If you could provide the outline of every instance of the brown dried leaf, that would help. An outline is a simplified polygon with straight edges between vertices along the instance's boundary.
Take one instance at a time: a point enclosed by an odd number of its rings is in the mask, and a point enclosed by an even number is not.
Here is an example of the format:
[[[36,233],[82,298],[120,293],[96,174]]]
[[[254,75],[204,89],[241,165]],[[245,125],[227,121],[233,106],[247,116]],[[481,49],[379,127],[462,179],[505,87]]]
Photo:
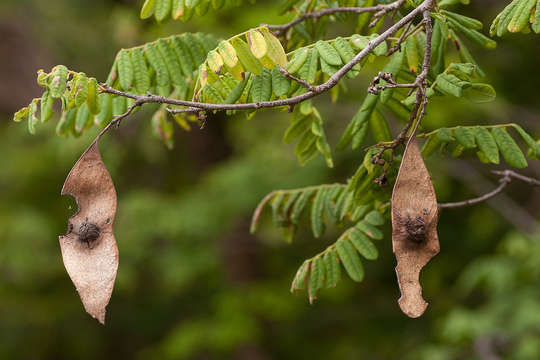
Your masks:
[[[392,194],[392,236],[393,248],[397,261],[396,272],[402,297],[398,300],[401,310],[410,317],[415,318],[423,314],[428,305],[422,297],[422,290],[419,279],[420,272],[430,259],[438,253],[440,249],[437,232],[437,224],[438,218],[436,197],[430,177],[420,153],[416,139],[412,137],[407,145]]]
[[[113,226],[117,205],[116,192],[111,178],[102,160],[96,140],[79,159],[70,172],[64,184],[61,194],[68,194],[74,197],[78,205],[78,212],[68,220],[68,231],[66,235],[59,237],[64,265],[80,296],[86,311],[104,325],[105,319],[105,308],[110,300],[118,268],[118,250],[113,233]]]

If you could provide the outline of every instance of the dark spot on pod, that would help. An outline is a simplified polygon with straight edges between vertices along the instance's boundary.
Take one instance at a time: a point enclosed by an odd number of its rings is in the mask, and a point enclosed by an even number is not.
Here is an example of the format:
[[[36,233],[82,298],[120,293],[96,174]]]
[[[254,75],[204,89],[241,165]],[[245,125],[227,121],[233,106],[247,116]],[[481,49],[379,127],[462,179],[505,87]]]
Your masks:
[[[100,229],[96,224],[86,221],[79,227],[79,233],[78,233],[80,241],[86,243],[90,249],[92,243],[93,243],[99,238],[100,234]]]

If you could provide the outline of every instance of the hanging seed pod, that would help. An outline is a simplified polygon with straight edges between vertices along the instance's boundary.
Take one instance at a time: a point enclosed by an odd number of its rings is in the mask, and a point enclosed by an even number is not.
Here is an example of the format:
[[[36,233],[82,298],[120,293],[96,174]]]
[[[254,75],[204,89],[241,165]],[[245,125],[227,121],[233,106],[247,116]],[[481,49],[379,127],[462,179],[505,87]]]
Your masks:
[[[97,141],[90,146],[73,167],[64,184],[61,194],[69,194],[75,198],[78,206],[78,212],[68,220],[68,232],[59,238],[64,265],[82,300],[85,310],[104,325],[105,318],[105,309],[112,294],[118,266],[118,250],[113,233],[113,224],[117,206],[116,192],[111,178],[101,158],[98,148]]]
[[[419,150],[416,138],[412,137],[407,144],[392,195],[392,236],[393,248],[397,261],[396,272],[401,293],[401,297],[398,301],[401,310],[408,316],[414,318],[421,316],[429,304],[422,298],[422,290],[419,280],[420,272],[430,259],[438,253],[440,249],[437,232],[437,222],[438,218],[436,197],[431,180]]]

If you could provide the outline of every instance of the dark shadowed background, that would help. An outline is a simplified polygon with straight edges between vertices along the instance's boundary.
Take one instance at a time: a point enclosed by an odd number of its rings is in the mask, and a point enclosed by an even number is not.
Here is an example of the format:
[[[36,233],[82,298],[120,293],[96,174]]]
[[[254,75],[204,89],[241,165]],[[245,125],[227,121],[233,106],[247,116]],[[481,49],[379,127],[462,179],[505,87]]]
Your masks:
[[[334,153],[336,168],[327,169],[321,157],[299,168],[292,147],[280,141],[290,119],[286,114],[267,110],[250,120],[212,116],[203,130],[176,131],[174,149],[170,151],[150,133],[150,110],[139,112],[102,140],[101,152],[117,188],[119,202],[115,232],[120,251],[120,266],[105,328],[86,314],[62,263],[57,237],[66,231],[67,219],[76,207],[72,198],[60,196],[61,186],[69,170],[98,130],[79,138],[55,136],[54,119],[30,136],[25,125],[12,122],[12,113],[42,94],[35,81],[37,69],[61,64],[104,80],[118,48],[135,46],[162,36],[189,31],[210,32],[224,39],[261,23],[282,23],[288,19],[277,16],[276,1],[266,1],[192,19],[189,23],[169,22],[161,26],[137,19],[141,1],[37,0],[1,0],[0,13],[0,359],[348,359],[540,359],[540,237],[537,231],[540,208],[540,191],[515,183],[489,204],[443,211],[439,227],[441,252],[423,272],[424,294],[431,304],[424,316],[413,320],[400,313],[389,226],[385,226],[385,239],[379,243],[380,260],[366,264],[366,279],[359,285],[346,278],[334,289],[324,290],[315,305],[308,305],[306,293],[289,294],[290,282],[299,264],[335,241],[340,229],[330,229],[322,239],[314,240],[305,228],[291,246],[285,243],[265,212],[260,232],[249,236],[249,218],[258,201],[271,190],[347,180],[363,157],[363,150]],[[498,94],[496,102],[479,105],[460,100],[432,101],[424,127],[518,122],[538,138],[540,134],[539,70],[540,38],[534,35],[514,35],[501,39],[496,50],[488,52],[471,46]],[[440,201],[458,201],[486,192],[497,185],[489,170],[506,167],[486,165],[473,158],[453,159],[449,154],[435,155],[427,160]],[[327,95],[315,100],[325,120],[330,142],[333,146],[358,107],[374,69],[349,84],[350,90],[338,104],[331,104]],[[464,11],[488,24],[507,1],[473,1]],[[334,24],[330,35],[351,35],[351,24]],[[531,162],[522,173],[540,178],[540,165]],[[402,124],[394,122],[392,129],[395,135]]]

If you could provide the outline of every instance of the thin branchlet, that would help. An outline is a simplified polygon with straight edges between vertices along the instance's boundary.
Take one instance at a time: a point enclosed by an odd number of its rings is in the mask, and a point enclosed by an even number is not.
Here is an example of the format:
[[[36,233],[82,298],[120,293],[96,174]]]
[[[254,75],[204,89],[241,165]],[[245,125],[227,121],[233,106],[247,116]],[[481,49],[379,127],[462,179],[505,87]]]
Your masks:
[[[351,13],[355,14],[374,13],[374,22],[376,23],[383,16],[388,13],[396,10],[404,4],[405,0],[398,0],[388,4],[381,4],[370,7],[342,7],[328,8],[303,14],[290,22],[282,25],[268,25],[268,28],[275,33],[279,35],[283,34],[296,25],[308,19],[312,19],[316,20],[322,17],[340,13]],[[370,24],[370,26],[374,26],[374,24]]]
[[[474,205],[484,201],[488,200],[502,192],[506,187],[509,184],[514,180],[518,180],[524,182],[529,185],[536,187],[540,187],[540,180],[522,175],[511,170],[506,170],[500,171],[493,171],[493,173],[500,176],[499,183],[500,183],[498,187],[490,192],[476,198],[469,199],[464,201],[447,203],[442,203],[438,204],[439,209],[446,208],[455,208]]]

